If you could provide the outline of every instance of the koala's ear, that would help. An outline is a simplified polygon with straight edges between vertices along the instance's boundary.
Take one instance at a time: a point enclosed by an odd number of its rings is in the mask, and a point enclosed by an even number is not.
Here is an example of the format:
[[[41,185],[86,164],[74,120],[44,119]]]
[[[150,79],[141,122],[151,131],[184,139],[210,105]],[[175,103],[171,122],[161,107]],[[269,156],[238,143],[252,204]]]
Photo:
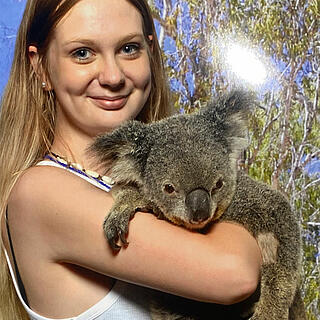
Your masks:
[[[248,146],[248,136],[247,132],[248,124],[248,116],[255,103],[255,96],[253,92],[239,90],[235,90],[211,103],[200,112],[202,114],[210,121],[210,126],[212,126],[217,136],[227,139],[228,148],[231,153],[230,157],[237,159],[242,151]]]
[[[88,149],[89,153],[96,157],[101,165],[107,171],[111,169],[111,177],[118,183],[123,183],[134,182],[140,184],[142,183],[142,178],[141,174],[145,164],[149,151],[151,147],[150,140],[146,138],[148,129],[148,125],[133,120],[128,122],[111,132],[98,136],[92,145]]]

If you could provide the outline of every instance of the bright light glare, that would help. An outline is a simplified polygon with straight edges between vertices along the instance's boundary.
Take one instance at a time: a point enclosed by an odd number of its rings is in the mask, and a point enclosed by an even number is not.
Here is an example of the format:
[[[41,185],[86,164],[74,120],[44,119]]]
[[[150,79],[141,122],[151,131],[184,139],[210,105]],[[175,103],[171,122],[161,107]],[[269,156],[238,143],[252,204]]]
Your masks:
[[[254,85],[258,85],[263,83],[266,80],[267,74],[266,68],[263,64],[253,52],[246,48],[236,44],[232,44],[227,50],[227,54],[226,56],[227,62],[231,68],[232,72],[233,72],[239,77],[240,77]]]

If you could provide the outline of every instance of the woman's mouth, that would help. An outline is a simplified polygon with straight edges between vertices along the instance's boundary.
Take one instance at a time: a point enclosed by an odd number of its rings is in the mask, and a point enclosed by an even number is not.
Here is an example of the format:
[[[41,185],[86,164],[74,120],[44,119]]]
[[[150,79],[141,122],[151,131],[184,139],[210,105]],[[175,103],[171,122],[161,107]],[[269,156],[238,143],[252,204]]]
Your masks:
[[[122,108],[126,103],[128,99],[128,95],[124,96],[117,96],[113,97],[101,96],[92,96],[88,97],[94,102],[94,104],[101,108],[105,110],[116,110]]]

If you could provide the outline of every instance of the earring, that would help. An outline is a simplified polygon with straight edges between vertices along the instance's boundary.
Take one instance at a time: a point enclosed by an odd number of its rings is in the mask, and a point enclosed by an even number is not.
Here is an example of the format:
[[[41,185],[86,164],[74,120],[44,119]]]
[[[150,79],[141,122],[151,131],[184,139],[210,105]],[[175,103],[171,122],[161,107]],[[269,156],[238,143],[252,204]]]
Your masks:
[[[46,86],[46,82],[42,82],[42,85],[41,83],[43,90]]]

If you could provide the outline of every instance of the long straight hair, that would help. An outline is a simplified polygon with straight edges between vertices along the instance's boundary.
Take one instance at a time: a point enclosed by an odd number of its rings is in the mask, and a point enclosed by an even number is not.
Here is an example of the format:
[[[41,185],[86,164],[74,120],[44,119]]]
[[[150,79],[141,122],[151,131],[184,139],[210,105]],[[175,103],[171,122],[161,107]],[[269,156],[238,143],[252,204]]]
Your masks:
[[[49,151],[53,141],[54,135],[56,104],[54,92],[43,90],[40,80],[35,73],[29,60],[28,48],[31,44],[37,47],[40,59],[40,64],[44,71],[48,71],[47,53],[55,28],[59,22],[66,14],[79,0],[28,0],[20,26],[17,37],[14,56],[10,76],[1,101],[0,122],[0,218],[3,218],[10,192],[20,175],[28,168],[34,165]],[[151,92],[146,103],[138,117],[143,123],[161,119],[169,115],[171,111],[169,104],[169,92],[163,66],[162,57],[149,6],[145,0],[126,0],[138,9],[141,15],[143,24],[143,30],[146,41],[152,36],[151,50],[148,51],[152,76]],[[23,320],[29,319],[15,292],[4,254],[3,245],[1,237],[0,264],[0,320]]]

